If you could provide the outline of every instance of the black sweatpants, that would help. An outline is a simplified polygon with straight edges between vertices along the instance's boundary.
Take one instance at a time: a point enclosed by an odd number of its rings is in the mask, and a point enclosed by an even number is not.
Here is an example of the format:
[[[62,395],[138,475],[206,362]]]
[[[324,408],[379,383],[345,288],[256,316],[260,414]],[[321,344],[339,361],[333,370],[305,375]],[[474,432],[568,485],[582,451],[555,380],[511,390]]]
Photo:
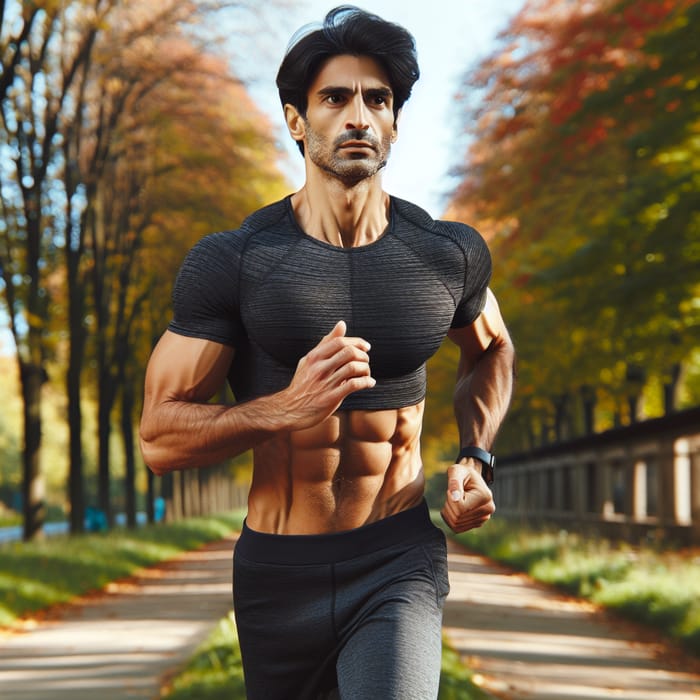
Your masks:
[[[272,535],[253,531],[245,525],[234,552],[234,605],[248,700],[315,700],[339,696],[343,700],[434,700],[437,696],[440,672],[442,609],[449,588],[444,534],[430,522],[427,504],[423,504],[372,524],[348,531],[318,535]]]

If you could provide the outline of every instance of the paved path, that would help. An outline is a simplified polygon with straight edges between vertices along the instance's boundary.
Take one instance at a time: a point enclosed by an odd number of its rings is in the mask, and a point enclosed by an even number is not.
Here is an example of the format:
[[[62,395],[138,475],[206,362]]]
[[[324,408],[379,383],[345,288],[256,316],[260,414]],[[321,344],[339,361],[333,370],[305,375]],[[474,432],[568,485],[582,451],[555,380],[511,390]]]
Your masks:
[[[194,648],[208,636],[216,622],[231,610],[231,576],[233,539],[228,539],[146,570],[133,579],[109,586],[106,593],[90,597],[22,633],[0,636],[0,699],[10,700],[152,700],[158,697],[162,681],[190,657]]]
[[[511,572],[480,557],[467,554],[457,546],[451,545],[449,554],[451,591],[445,609],[445,630],[451,643],[461,654],[484,688],[503,700],[698,700],[700,696],[700,660],[678,653],[653,640],[653,634],[646,628],[624,622],[579,600],[565,597],[521,574]]]
[[[450,557],[451,593],[445,610],[445,628],[449,639],[476,671],[484,687],[498,697],[509,700],[688,700],[700,697],[700,675],[692,675],[690,667],[698,671],[698,660],[661,654],[662,646],[642,639],[650,634],[617,622],[578,601],[567,599],[512,573],[453,547]],[[7,700],[155,700],[165,677],[177,670],[231,607],[231,538],[143,572],[138,578],[110,586],[105,594],[90,597],[20,633],[0,636],[0,699]]]

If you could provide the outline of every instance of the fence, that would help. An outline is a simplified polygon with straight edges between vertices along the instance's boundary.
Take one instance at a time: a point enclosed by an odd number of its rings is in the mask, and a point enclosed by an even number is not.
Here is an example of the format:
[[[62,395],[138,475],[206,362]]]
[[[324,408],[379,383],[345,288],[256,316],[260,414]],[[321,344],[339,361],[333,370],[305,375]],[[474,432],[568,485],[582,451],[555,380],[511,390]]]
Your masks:
[[[499,515],[534,522],[548,522],[610,537],[637,541],[643,538],[668,539],[683,545],[700,545],[700,407],[538,449],[530,453],[506,457],[499,462],[494,492]]]

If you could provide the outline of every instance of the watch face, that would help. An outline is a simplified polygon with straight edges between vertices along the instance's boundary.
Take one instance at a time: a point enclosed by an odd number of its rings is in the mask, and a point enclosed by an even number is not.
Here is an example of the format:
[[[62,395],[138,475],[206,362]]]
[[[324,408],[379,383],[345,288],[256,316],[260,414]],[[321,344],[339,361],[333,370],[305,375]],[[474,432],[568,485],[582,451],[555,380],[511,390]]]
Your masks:
[[[483,463],[481,473],[482,477],[487,485],[491,485],[493,483],[495,476],[494,472],[495,470],[494,460],[489,464]]]

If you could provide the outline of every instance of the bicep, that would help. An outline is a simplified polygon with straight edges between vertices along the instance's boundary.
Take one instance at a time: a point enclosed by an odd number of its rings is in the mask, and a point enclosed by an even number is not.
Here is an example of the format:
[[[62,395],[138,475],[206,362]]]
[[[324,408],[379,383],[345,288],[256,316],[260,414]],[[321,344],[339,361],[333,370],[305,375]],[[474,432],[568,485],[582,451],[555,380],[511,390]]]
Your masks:
[[[234,354],[232,347],[208,340],[180,335],[171,331],[166,331],[155,347],[148,364],[145,383],[145,407],[169,401],[179,401],[197,403],[203,403],[209,400],[220,390],[226,379]]]
[[[510,344],[510,339],[496,299],[492,291],[488,289],[484,308],[480,314],[473,323],[462,328],[451,329],[448,333],[448,337],[460,348],[460,364],[458,372],[459,376],[465,376],[471,372],[481,356],[496,344],[505,343]]]

